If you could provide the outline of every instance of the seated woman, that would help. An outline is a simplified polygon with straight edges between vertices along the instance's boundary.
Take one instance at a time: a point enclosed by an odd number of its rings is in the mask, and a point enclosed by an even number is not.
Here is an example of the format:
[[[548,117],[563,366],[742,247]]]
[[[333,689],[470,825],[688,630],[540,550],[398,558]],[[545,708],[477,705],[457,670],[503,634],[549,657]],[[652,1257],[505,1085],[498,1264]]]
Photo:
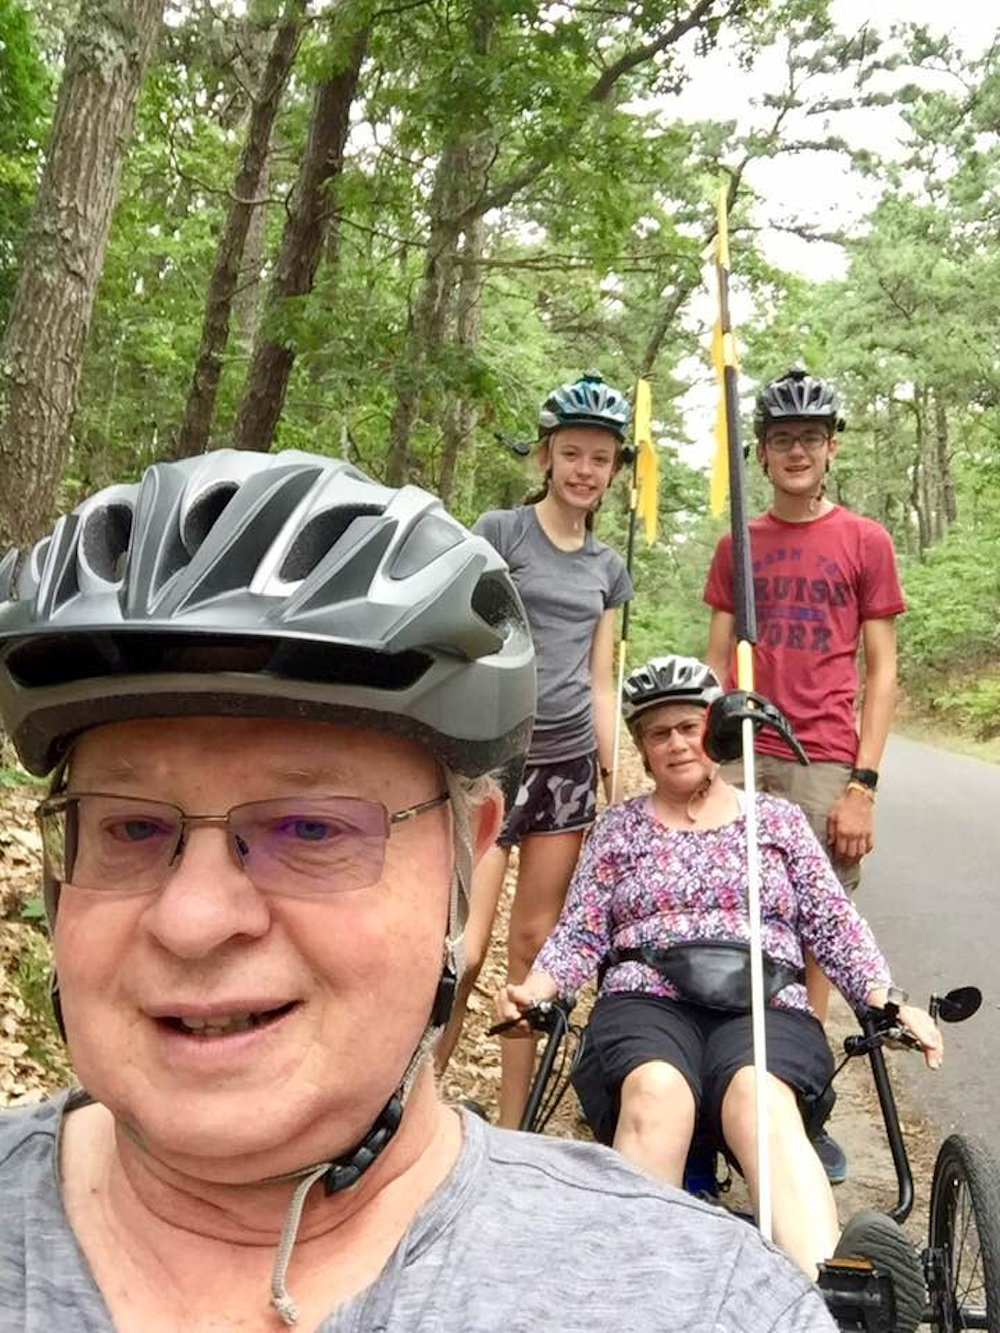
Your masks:
[[[523,985],[508,985],[497,998],[497,1017],[510,1020],[541,1000],[571,995],[602,968],[600,993],[588,1026],[584,1056],[573,1081],[596,1136],[655,1175],[679,1185],[698,1118],[739,1165],[757,1206],[755,1095],[750,1017],[744,1007],[710,1007],[679,994],[674,966],[686,951],[662,952],[680,944],[749,941],[744,794],[725,782],[701,745],[706,708],[721,691],[712,671],[694,659],[669,657],[655,659],[632,674],[625,686],[623,713],[655,784],[654,790],[608,809],[598,821],[578,866],[563,913]],[[832,1073],[832,1059],[821,1025],[810,1011],[802,976],[804,950],[810,951],[853,1007],[885,1004],[892,981],[871,932],[846,895],[800,809],[783,799],[757,796],[763,938],[770,997],[766,1021],[774,1232],[777,1243],[813,1277],[818,1263],[833,1254],[838,1234],[836,1211],[827,1177],[805,1133],[799,1099],[818,1096]],[[900,1017],[919,1039],[931,1068],[943,1058],[940,1033],[926,1012],[904,1005]]]

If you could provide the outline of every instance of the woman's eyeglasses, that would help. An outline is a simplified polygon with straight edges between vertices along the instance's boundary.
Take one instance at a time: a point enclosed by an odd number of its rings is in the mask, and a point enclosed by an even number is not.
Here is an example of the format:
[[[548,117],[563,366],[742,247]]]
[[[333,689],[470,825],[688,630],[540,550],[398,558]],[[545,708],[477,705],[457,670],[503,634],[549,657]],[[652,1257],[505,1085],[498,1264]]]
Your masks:
[[[416,817],[449,801],[447,793],[391,814],[382,803],[354,797],[285,798],[242,803],[219,815],[189,815],[171,803],[100,793],[59,794],[41,803],[36,813],[41,832],[47,874],[55,880],[92,891],[137,894],[154,892],[163,886],[183,853],[189,827],[224,827],[231,855],[261,893],[302,897],[354,890],[376,883],[382,874],[386,844],[393,826]]]

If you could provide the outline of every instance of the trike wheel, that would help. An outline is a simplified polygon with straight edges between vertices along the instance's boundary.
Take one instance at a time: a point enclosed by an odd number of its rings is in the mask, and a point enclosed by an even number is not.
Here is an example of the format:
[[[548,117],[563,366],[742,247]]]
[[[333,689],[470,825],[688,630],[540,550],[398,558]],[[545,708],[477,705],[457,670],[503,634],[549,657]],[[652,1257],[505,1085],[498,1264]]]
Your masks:
[[[924,1314],[926,1290],[921,1262],[917,1252],[901,1225],[886,1215],[870,1209],[852,1215],[843,1231],[835,1251],[835,1258],[855,1258],[878,1264],[888,1272],[892,1280],[895,1306],[894,1333],[915,1333]]]
[[[942,1333],[968,1329],[984,1329],[992,1333],[1000,1333],[1000,1167],[985,1146],[962,1135],[952,1135],[942,1144],[935,1166],[930,1207],[929,1240],[934,1274],[932,1296],[934,1313],[931,1326]]]

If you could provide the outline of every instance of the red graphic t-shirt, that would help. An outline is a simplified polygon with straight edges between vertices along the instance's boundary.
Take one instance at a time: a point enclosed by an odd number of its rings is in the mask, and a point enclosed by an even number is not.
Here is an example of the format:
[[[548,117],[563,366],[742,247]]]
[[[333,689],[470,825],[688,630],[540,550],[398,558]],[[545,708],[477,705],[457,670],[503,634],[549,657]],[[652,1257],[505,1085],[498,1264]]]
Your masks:
[[[787,522],[768,514],[749,523],[758,635],[754,656],[755,688],[783,710],[810,759],[854,763],[858,742],[854,711],[858,686],[857,653],[863,621],[891,617],[906,610],[890,536],[877,522],[837,506],[820,518],[804,523]],[[729,533],[717,543],[703,597],[711,608],[734,613],[732,538]],[[766,730],[758,735],[758,751],[787,758],[792,754],[775,735]]]

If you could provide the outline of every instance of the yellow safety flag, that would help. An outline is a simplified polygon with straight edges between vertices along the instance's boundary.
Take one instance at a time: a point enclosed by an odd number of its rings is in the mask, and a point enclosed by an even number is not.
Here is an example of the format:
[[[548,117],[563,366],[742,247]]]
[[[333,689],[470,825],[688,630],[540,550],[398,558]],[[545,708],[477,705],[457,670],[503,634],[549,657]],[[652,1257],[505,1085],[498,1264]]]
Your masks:
[[[728,234],[728,205],[726,187],[722,186],[719,193],[716,241],[716,265],[719,290],[719,314],[713,329],[711,355],[719,387],[719,395],[715,427],[715,450],[712,462],[710,486],[710,513],[716,518],[724,512],[729,492],[729,461],[726,382],[725,372],[727,364],[738,372],[738,361],[729,318],[729,298],[728,285],[730,266]]]
[[[720,322],[716,322],[713,330],[711,355],[719,386],[719,391],[714,432],[715,445],[710,476],[710,512],[713,517],[718,517],[726,510],[729,490],[728,439],[724,383],[724,370],[723,335]]]
[[[637,516],[643,520],[646,540],[649,545],[657,539],[658,509],[658,458],[652,441],[651,394],[649,381],[641,378],[636,385],[634,408],[634,439],[636,450],[636,481],[637,493],[636,508]]]

